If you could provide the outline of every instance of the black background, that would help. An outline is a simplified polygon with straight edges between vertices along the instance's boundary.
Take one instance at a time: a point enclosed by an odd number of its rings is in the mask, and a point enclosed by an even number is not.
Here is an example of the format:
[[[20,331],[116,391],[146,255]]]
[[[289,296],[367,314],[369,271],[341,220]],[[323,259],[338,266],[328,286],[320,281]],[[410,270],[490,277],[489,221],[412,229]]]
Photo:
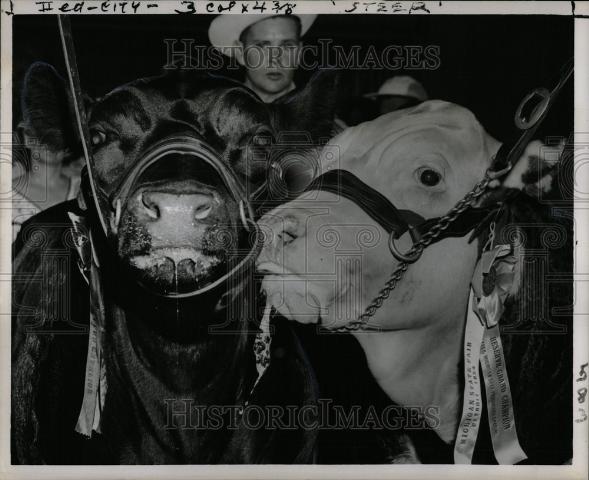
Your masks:
[[[357,104],[361,94],[377,90],[384,79],[395,74],[409,74],[422,82],[430,96],[458,103],[472,110],[491,134],[502,140],[513,131],[513,114],[522,97],[532,89],[540,86],[553,87],[560,75],[561,68],[573,55],[573,17],[540,15],[516,16],[340,15],[321,15],[303,39],[311,45],[321,38],[343,46],[362,45],[363,52],[371,44],[380,50],[388,45],[439,45],[441,63],[437,70],[347,70],[343,75],[339,106],[340,114],[345,120],[351,105]],[[165,38],[178,39],[193,38],[196,44],[209,45],[207,30],[213,15],[197,15],[91,16],[72,16],[72,22],[82,86],[91,96],[99,96],[119,85],[139,77],[157,74],[166,62]],[[13,33],[14,119],[19,120],[18,96],[25,71],[33,61],[42,60],[52,64],[65,76],[56,16],[15,16]],[[566,136],[573,130],[573,84],[571,80],[542,131],[543,135]],[[312,72],[299,71],[296,84],[303,85]]]

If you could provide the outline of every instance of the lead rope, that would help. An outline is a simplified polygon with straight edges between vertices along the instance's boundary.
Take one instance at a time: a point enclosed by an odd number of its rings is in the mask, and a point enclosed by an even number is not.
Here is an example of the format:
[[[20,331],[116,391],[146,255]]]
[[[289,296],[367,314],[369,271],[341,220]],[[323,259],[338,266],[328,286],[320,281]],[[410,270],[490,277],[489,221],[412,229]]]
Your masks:
[[[76,123],[83,150],[86,167],[93,198],[96,205],[96,213],[102,228],[106,234],[108,223],[102,211],[96,186],[96,180],[94,177],[94,172],[90,138],[87,118],[84,106],[82,93],[76,59],[71,26],[69,16],[57,15],[57,19],[70,88],[71,99],[73,104],[76,119]]]
[[[361,330],[371,330],[380,331],[379,327],[368,325],[368,321],[373,317],[378,309],[381,308],[385,300],[389,298],[391,292],[395,289],[399,282],[403,277],[408,268],[410,263],[414,263],[420,257],[424,250],[445,230],[457,219],[459,215],[472,206],[477,199],[484,193],[488,187],[490,182],[496,178],[497,173],[488,170],[482,180],[477,183],[457,204],[422,236],[421,239],[414,243],[410,250],[403,255],[407,258],[411,258],[411,260],[401,261],[395,269],[378,294],[371,302],[357,319],[346,325],[330,331],[345,332]],[[502,174],[505,172],[498,172]]]

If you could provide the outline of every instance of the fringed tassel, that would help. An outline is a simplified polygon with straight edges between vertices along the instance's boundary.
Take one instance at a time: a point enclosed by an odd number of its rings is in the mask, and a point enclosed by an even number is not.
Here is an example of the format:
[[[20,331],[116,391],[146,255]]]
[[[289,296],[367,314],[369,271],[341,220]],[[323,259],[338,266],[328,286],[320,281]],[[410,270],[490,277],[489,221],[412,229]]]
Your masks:
[[[254,351],[256,362],[257,378],[252,387],[248,399],[252,396],[254,390],[258,384],[270,363],[271,338],[270,323],[270,317],[272,306],[268,302],[264,309],[263,316],[261,320],[259,330],[256,334],[256,337],[254,343]]]

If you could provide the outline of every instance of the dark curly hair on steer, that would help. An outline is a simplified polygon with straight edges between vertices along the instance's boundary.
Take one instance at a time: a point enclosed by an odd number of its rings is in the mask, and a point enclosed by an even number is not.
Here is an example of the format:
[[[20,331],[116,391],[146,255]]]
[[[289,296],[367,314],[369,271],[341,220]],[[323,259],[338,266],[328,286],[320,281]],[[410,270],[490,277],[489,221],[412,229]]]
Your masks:
[[[288,430],[256,423],[255,415],[238,414],[247,399],[251,406],[285,415],[287,406],[300,407],[317,399],[317,383],[301,346],[289,323],[276,319],[271,364],[251,395],[250,391],[257,376],[253,344],[261,316],[256,282],[252,271],[230,284],[192,298],[170,299],[146,292],[103,235],[85,184],[83,189],[87,210],[74,201],[59,204],[26,221],[13,247],[12,358],[12,461],[16,464],[113,464],[312,463],[315,458],[316,430],[300,428],[304,415]],[[250,165],[242,152],[262,125],[265,131],[298,130],[301,125],[319,138],[330,134],[334,108],[331,96],[336,76],[323,74],[276,105],[265,105],[243,86],[226,79],[186,72],[170,72],[124,85],[93,105],[89,122],[110,124],[111,133],[92,153],[107,186],[120,177],[122,167],[137,161],[144,147],[191,124],[207,142],[214,142],[227,164],[255,187],[267,163]],[[103,357],[108,387],[101,416],[100,431],[89,438],[75,431],[85,389],[85,367],[89,343],[90,289],[78,267],[78,254],[70,214],[84,218],[93,238],[104,301]],[[65,115],[52,113],[58,106],[63,114],[62,82],[56,81],[57,73],[48,64],[36,63],[28,71],[24,99],[25,114],[35,112],[34,135],[56,144],[68,141],[72,121]],[[204,428],[199,419],[203,407],[207,416]],[[112,141],[113,122],[117,130],[117,141]]]

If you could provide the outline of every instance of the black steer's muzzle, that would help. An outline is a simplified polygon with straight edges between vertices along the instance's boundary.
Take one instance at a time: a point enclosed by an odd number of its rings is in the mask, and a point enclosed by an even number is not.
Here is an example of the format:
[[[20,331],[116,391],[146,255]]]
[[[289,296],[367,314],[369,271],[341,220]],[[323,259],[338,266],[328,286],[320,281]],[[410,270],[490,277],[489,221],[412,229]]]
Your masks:
[[[134,193],[140,189],[147,178],[155,171],[168,171],[174,175],[169,178],[170,182],[180,180],[201,183],[205,175],[210,182],[211,176],[216,176],[215,183],[229,194],[239,209],[236,225],[231,225],[232,219],[227,217],[226,229],[235,231],[242,228],[249,233],[228,259],[226,269],[214,269],[206,279],[198,279],[192,288],[185,288],[181,291],[154,291],[153,293],[166,297],[175,298],[189,297],[210,291],[251,266],[262,247],[262,241],[245,188],[240,181],[215,150],[205,142],[189,134],[182,134],[167,137],[150,146],[140,157],[138,161],[123,175],[120,181],[109,195],[97,185],[93,185],[98,197],[94,203],[101,211],[102,217],[107,220],[105,235],[112,242],[118,237],[122,214],[127,208]],[[179,163],[183,165],[182,172],[176,171],[170,166]],[[168,178],[157,178],[160,185],[165,185]]]
[[[124,176],[118,185],[108,197],[110,212],[112,233],[117,234],[120,220],[120,212],[127,204],[131,195],[139,188],[145,173],[150,169],[171,161],[181,159],[185,165],[193,163],[194,168],[184,168],[183,172],[189,177],[196,181],[201,181],[199,173],[203,171],[202,164],[204,164],[214,171],[235,202],[239,207],[240,219],[244,228],[249,231],[254,227],[254,216],[243,186],[217,152],[205,142],[190,135],[174,135],[163,139],[150,147],[142,154],[140,158]]]

